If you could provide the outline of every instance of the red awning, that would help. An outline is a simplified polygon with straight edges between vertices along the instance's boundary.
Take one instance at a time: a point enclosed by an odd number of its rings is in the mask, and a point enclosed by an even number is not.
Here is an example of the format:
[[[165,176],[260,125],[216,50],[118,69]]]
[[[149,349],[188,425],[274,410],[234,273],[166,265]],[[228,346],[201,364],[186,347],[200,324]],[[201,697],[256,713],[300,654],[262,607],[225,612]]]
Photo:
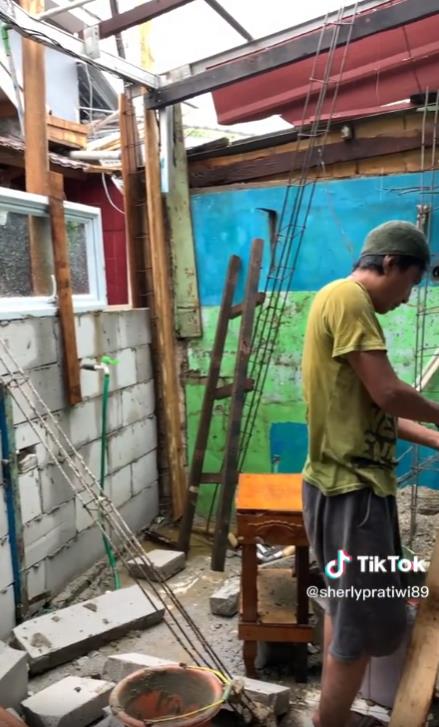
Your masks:
[[[415,94],[439,90],[439,14],[426,19],[354,42],[347,47],[340,47],[335,51],[330,76],[330,83],[321,113],[321,119],[330,116],[340,119],[357,117],[373,113],[382,113],[386,105],[406,99]],[[213,96],[219,123],[227,125],[259,119],[275,114],[280,114],[289,122],[299,125],[310,122],[315,115],[322,81],[328,59],[328,52],[320,56],[317,62],[312,58],[289,65],[231,85],[214,92]],[[304,119],[304,107],[311,81],[314,77],[308,111]]]

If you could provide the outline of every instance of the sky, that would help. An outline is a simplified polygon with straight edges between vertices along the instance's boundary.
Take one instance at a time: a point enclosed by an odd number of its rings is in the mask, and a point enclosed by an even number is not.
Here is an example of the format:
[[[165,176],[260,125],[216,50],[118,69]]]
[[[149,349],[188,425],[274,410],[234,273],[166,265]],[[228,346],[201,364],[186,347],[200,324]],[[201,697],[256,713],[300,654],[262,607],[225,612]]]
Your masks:
[[[153,64],[150,70],[156,73],[163,73],[232,48],[245,42],[241,36],[232,28],[203,0],[194,0],[186,5],[155,19],[148,24],[147,37]],[[339,9],[344,3],[340,0],[266,0],[220,0],[223,7],[237,19],[255,38],[262,37],[324,15],[328,12]],[[218,124],[211,95],[208,94],[191,100],[183,106],[185,124],[197,127],[217,128],[221,130],[229,129],[240,135],[260,134],[292,127],[279,117],[243,124],[236,124],[231,127],[222,127]],[[140,64],[140,32],[138,27],[123,33],[128,60]],[[93,0],[82,10],[77,10],[78,18],[84,18],[90,11],[103,18],[110,15],[109,0]],[[119,10],[123,11],[139,4],[140,0],[119,0]],[[354,0],[347,0],[346,6],[353,4]]]

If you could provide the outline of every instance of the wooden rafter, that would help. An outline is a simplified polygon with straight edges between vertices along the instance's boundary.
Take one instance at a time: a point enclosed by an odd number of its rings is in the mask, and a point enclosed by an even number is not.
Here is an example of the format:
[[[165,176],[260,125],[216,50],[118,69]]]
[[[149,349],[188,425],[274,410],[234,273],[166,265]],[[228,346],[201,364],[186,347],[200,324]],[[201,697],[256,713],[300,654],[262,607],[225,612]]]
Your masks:
[[[105,38],[116,34],[135,26],[149,21],[163,14],[189,3],[194,0],[151,0],[130,10],[120,13],[114,17],[99,23],[99,33],[101,38]]]

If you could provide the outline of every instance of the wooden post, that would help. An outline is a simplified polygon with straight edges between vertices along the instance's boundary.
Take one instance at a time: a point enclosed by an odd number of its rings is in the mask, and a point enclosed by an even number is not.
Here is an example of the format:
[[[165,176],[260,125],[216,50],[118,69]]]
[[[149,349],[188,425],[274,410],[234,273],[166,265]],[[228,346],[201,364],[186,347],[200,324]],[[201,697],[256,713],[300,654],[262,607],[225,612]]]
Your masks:
[[[160,183],[160,162],[157,124],[154,112],[145,111],[145,165],[149,234],[149,254],[151,263],[154,304],[154,314],[156,321],[159,349],[158,353],[162,361],[162,371],[161,380],[163,397],[164,417],[166,424],[166,440],[174,519],[179,519],[182,513],[186,490],[186,480],[180,407],[177,353],[174,331],[174,323],[172,293],[172,286]]]
[[[81,402],[80,373],[76,340],[76,335],[70,272],[69,252],[64,211],[64,192],[63,175],[52,172],[50,176],[50,188],[49,203],[55,273],[58,300],[60,324],[63,344],[65,381],[67,397],[70,405],[74,405]]]
[[[42,44],[23,37],[22,44],[22,61],[25,117],[24,121],[25,133],[25,156],[26,192],[48,196],[48,176],[49,168],[46,117],[45,60],[45,49]],[[32,274],[33,292],[37,295],[45,295],[49,293],[50,276],[52,272],[52,263],[49,224],[46,219],[38,217],[29,217],[30,254]],[[30,14],[39,14],[45,10],[45,0],[21,0],[21,6]]]

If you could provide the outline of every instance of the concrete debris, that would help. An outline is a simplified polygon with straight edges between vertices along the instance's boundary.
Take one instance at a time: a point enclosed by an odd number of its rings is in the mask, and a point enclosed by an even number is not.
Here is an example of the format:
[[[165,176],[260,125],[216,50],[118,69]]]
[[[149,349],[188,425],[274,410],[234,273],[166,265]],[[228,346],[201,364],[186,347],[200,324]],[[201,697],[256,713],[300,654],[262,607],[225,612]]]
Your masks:
[[[243,689],[252,700],[267,707],[278,716],[285,714],[289,710],[290,691],[289,687],[263,681],[238,676],[234,677],[235,692]],[[111,656],[106,661],[103,672],[104,677],[113,681],[118,681],[141,669],[168,666],[174,662],[143,654],[131,653]]]
[[[107,593],[88,602],[82,603],[27,621],[13,629],[15,644],[28,653],[31,674],[37,674],[86,654],[106,643],[119,638],[132,629],[145,629],[160,622],[163,618],[164,609],[154,605],[153,598],[149,602],[138,585]]]
[[[0,706],[0,727],[28,727],[14,711],[9,709],[7,710]]]
[[[237,613],[239,608],[240,582],[239,578],[232,578],[225,581],[222,585],[210,598],[210,607],[212,614],[221,616],[232,617]]]
[[[186,560],[184,552],[176,551],[170,551],[162,549],[156,549],[147,553],[147,557],[154,567],[147,570],[147,574],[153,581],[167,580],[177,573],[184,569]],[[128,562],[129,573],[132,577],[141,579],[145,578],[145,570],[146,566],[142,559],[136,558]],[[159,574],[159,576],[154,572],[154,568]]]
[[[102,715],[102,711],[108,702],[110,692],[115,687],[112,682],[94,679],[69,676],[24,701],[22,705],[27,722],[30,727],[74,727],[86,727],[97,720]]]
[[[27,657],[24,652],[11,648],[2,642],[0,642],[0,704],[5,708],[12,707],[17,709],[28,692],[28,672]]]

